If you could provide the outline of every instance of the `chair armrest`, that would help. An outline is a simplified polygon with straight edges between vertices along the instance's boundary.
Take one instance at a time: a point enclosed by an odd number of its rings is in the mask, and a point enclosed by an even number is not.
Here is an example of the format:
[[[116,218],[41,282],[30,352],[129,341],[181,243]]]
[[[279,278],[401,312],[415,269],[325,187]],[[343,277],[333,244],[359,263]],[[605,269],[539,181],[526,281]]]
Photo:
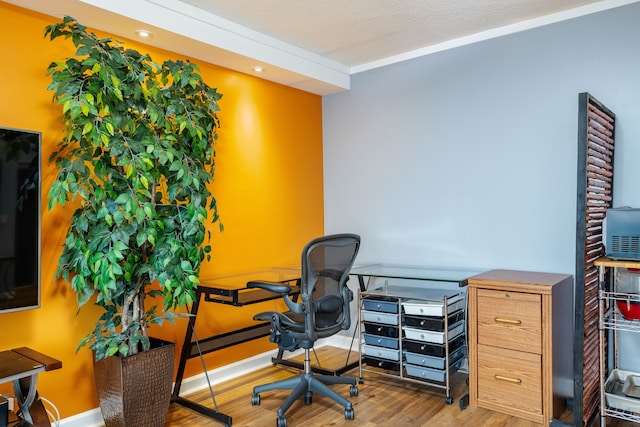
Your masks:
[[[291,293],[292,287],[289,285],[278,282],[255,281],[251,281],[247,283],[247,288],[257,288],[266,290],[275,293],[283,295],[287,295]]]

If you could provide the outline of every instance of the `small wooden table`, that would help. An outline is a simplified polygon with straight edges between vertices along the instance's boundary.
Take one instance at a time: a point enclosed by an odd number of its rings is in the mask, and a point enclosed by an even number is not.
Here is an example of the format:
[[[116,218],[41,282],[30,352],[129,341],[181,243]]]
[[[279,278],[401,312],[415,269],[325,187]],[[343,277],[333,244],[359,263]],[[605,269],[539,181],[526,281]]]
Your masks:
[[[22,418],[23,422],[17,425],[24,426],[50,427],[50,423],[45,409],[37,393],[37,379],[40,372],[58,369],[62,367],[62,362],[26,347],[22,347],[0,352],[0,383],[12,382],[17,401],[18,411]]]

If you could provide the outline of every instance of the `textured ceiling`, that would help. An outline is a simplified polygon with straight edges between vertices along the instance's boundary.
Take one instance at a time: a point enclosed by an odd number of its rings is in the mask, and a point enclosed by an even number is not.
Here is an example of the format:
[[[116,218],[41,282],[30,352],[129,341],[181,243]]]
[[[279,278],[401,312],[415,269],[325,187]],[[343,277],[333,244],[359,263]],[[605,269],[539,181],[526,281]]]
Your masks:
[[[209,12],[343,64],[352,67],[455,39],[561,12],[597,2],[597,0],[272,0],[180,0]]]
[[[111,33],[120,38],[136,39],[136,30],[149,29],[153,34],[144,43],[244,73],[252,74],[254,66],[263,66],[261,78],[320,95],[324,95],[348,90],[352,74],[447,49],[594,13],[636,2],[640,0],[0,0],[59,18],[69,14],[86,26]]]

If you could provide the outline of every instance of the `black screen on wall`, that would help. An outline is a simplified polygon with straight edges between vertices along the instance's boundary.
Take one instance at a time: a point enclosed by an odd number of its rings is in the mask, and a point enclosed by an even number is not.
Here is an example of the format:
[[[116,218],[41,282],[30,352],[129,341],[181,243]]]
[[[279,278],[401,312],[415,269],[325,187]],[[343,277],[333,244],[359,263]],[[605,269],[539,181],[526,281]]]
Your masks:
[[[37,132],[0,127],[0,312],[15,311],[39,307],[40,303],[40,172],[41,135]]]

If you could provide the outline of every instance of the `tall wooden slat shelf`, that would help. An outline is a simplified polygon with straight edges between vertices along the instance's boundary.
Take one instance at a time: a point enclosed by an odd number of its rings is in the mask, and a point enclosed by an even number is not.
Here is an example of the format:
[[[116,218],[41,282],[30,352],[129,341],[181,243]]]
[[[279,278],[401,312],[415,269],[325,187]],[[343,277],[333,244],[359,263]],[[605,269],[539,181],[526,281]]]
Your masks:
[[[574,426],[588,426],[597,414],[600,403],[599,346],[600,341],[598,324],[599,314],[599,287],[598,268],[593,262],[605,254],[602,239],[602,223],[613,198],[613,160],[615,141],[615,114],[588,93],[580,93],[579,98],[577,186],[576,243],[575,301],[574,370]]]

